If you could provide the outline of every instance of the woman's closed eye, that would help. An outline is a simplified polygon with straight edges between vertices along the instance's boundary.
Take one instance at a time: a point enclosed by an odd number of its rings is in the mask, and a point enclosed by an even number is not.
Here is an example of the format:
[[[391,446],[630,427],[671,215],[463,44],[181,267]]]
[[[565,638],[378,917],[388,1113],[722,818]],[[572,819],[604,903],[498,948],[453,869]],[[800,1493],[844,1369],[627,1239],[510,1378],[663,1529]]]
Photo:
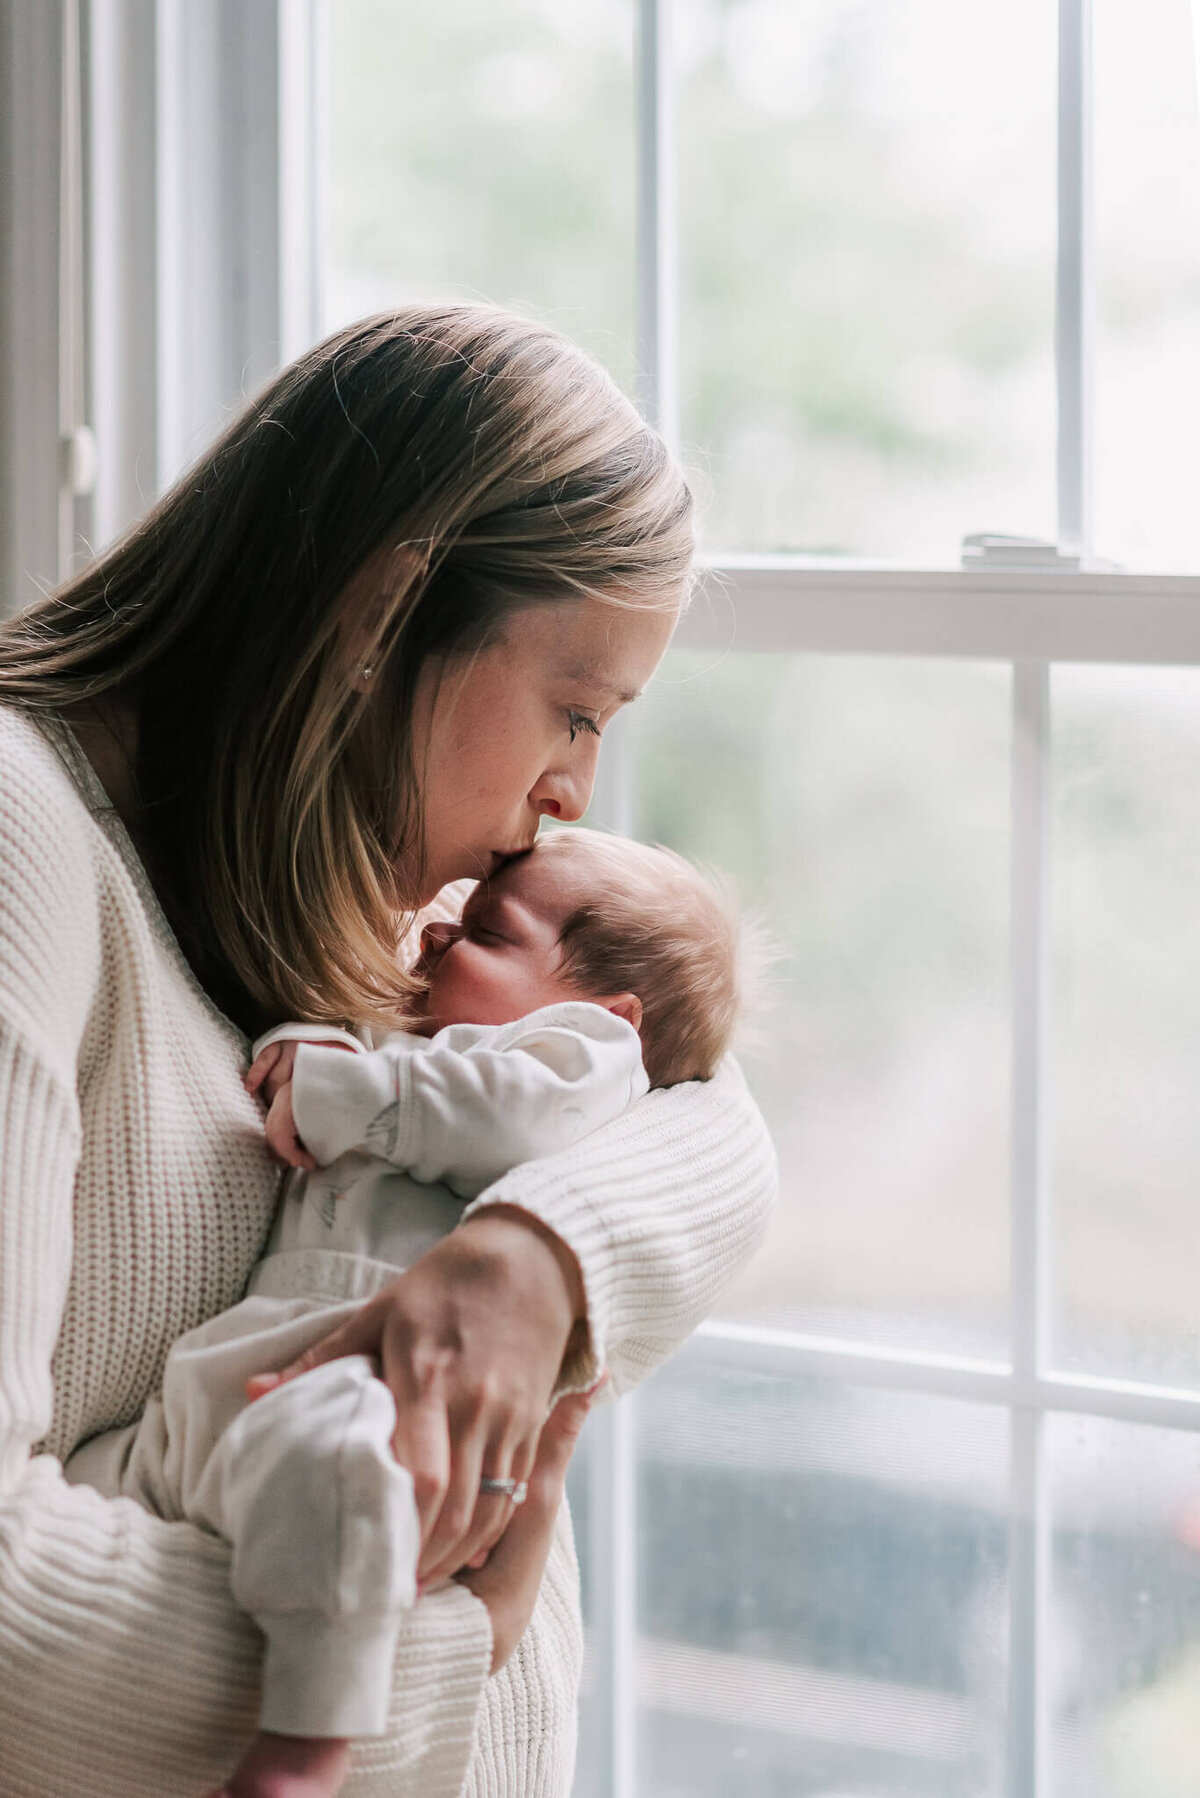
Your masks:
[[[589,733],[598,737],[601,733],[597,721],[586,714],[568,709],[567,714],[571,742],[574,743],[580,733]]]

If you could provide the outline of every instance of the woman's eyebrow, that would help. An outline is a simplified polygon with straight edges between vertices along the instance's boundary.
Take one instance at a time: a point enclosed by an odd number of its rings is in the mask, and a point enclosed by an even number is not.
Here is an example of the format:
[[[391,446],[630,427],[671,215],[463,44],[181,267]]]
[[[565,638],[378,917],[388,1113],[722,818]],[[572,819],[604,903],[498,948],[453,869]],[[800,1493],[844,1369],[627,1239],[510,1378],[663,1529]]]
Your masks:
[[[590,687],[609,696],[623,704],[630,704],[640,697],[643,689],[623,689],[613,684],[596,663],[575,663],[562,666],[561,673],[565,680]]]

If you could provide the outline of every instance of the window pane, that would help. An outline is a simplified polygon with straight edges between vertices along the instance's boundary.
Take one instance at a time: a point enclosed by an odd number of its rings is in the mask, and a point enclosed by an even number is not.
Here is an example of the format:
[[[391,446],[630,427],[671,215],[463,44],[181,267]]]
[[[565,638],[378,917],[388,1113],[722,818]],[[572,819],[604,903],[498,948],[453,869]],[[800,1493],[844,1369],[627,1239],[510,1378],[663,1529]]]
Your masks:
[[[717,548],[795,549],[957,563],[964,533],[983,530],[1054,534],[1055,8],[1042,0],[905,0],[682,0],[677,12],[681,78],[682,374],[684,440],[700,450],[712,488],[707,537]]]
[[[1200,1440],[1195,1435],[1080,1417],[1052,1419],[1049,1438],[1054,1514],[1052,1598],[1054,1798],[1192,1798],[1200,1788]]]
[[[660,1798],[779,1798],[835,1793],[844,1798],[1002,1798],[1004,1753],[1007,1418],[1000,1409],[817,1382],[677,1364],[655,1376],[639,1399],[639,1788]]]
[[[327,327],[407,301],[449,297],[485,299],[536,311],[592,350],[622,381],[631,381],[633,349],[633,141],[631,0],[553,0],[457,0],[453,6],[401,6],[393,0],[340,0],[331,8],[331,124]]]
[[[777,1001],[759,1020],[762,1043],[745,1064],[781,1154],[782,1196],[766,1249],[724,1304],[726,1316],[1000,1358],[1007,1354],[1008,985],[1009,679],[1007,667],[914,660],[733,654],[718,663],[692,652],[673,652],[638,711],[638,833],[729,870],[787,952],[774,980]]]
[[[1200,1307],[1197,1303],[1200,1233],[1197,1173],[1200,1163],[1200,963],[1196,950],[1200,900],[1200,816],[1195,803],[1200,750],[1200,670],[1071,668],[1054,670],[1054,1146],[1053,1175],[1058,1281],[1056,1357],[1064,1367],[1170,1384],[1200,1385]]]
[[[1097,298],[1095,371],[1095,540],[1099,552],[1134,567],[1189,571],[1200,569],[1200,510],[1196,503],[1196,422],[1200,401],[1200,145],[1194,29],[1198,13],[1188,0],[1094,0],[1095,86],[1095,255]]]

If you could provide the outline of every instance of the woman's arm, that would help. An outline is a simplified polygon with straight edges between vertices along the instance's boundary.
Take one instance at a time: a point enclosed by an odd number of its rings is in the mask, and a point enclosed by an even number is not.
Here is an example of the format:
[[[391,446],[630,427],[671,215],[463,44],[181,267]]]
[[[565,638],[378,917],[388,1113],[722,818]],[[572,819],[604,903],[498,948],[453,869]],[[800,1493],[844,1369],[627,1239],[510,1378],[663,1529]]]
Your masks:
[[[562,1370],[561,1389],[586,1387],[606,1368],[618,1396],[652,1371],[702,1322],[761,1241],[777,1190],[777,1160],[764,1123],[736,1061],[728,1057],[712,1080],[652,1091],[633,1108],[566,1153],[515,1168],[467,1208],[464,1223],[499,1205],[529,1213],[569,1248],[582,1276],[588,1329]]]

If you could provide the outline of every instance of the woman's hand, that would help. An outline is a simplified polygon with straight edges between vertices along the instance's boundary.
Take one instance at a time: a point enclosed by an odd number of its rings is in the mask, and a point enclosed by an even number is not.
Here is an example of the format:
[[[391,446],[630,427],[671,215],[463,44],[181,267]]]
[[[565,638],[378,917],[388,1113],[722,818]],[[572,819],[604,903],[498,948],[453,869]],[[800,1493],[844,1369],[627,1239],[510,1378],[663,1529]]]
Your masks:
[[[417,1574],[426,1585],[457,1572],[494,1546],[513,1512],[507,1497],[480,1493],[480,1478],[529,1480],[557,1377],[572,1333],[585,1317],[582,1277],[570,1249],[536,1219],[514,1207],[495,1206],[480,1212],[450,1233],[338,1329],[278,1375],[265,1375],[249,1383],[254,1394],[343,1355],[365,1353],[375,1359],[397,1405],[397,1424],[393,1444],[397,1457],[411,1471],[424,1544]]]
[[[604,1384],[603,1378],[589,1393],[570,1394],[557,1402],[542,1431],[525,1504],[515,1509],[497,1543],[482,1565],[457,1576],[488,1608],[493,1634],[492,1674],[504,1666],[528,1626],[537,1599],[562,1500],[567,1469],[590,1406]]]

